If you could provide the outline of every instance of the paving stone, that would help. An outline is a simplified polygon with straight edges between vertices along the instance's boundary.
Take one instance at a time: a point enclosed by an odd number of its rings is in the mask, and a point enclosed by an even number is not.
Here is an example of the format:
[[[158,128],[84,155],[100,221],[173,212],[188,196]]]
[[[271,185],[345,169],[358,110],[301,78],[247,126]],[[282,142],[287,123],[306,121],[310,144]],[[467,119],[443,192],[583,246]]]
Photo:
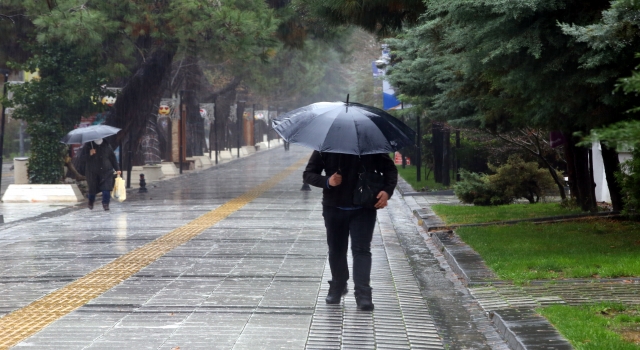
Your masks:
[[[489,345],[490,337],[468,296],[454,300],[461,305],[449,316],[477,324],[474,328],[463,328],[450,323],[437,302],[463,292],[462,287],[449,282],[441,272],[437,258],[423,241],[416,245],[426,263],[438,271],[430,277],[436,281],[425,290],[422,273],[414,264],[415,251],[407,243],[407,234],[423,239],[410,208],[397,192],[391,200],[388,208],[380,210],[372,244],[373,260],[372,281],[375,310],[370,312],[357,311],[352,286],[340,305],[325,305],[330,275],[326,257],[326,245],[320,190],[300,192],[301,167],[260,196],[191,240],[170,251],[98,297],[56,321],[20,344],[34,348],[97,349],[137,348],[171,349],[177,346],[188,349],[443,349],[462,333],[467,338],[478,336],[485,343],[473,349],[504,349],[499,345]],[[309,150],[293,146],[289,152],[274,149],[201,171],[154,183],[147,194],[130,193],[126,202],[113,204],[110,212],[72,208],[51,216],[0,226],[0,313],[8,313],[24,306],[108,263],[183,226],[265,181],[288,166],[310,154]],[[541,294],[532,297],[524,290],[519,295],[509,296],[514,303],[558,301]],[[620,298],[629,298],[634,294],[624,289],[615,291]],[[594,298],[598,290],[593,291],[573,298]],[[487,296],[499,294],[495,288]]]

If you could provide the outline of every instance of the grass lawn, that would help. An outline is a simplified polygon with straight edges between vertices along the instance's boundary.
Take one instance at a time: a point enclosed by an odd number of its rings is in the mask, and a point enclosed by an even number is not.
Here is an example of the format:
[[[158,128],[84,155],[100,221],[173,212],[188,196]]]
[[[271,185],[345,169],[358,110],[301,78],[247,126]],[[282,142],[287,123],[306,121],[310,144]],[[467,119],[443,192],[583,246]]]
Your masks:
[[[576,349],[583,350],[640,350],[640,307],[630,307],[618,304],[606,303],[580,306],[556,305],[536,310],[547,318]]]
[[[446,189],[447,187],[441,184],[435,182],[435,178],[433,172],[429,175],[429,180],[425,180],[424,171],[424,167],[421,167],[421,180],[419,183],[417,180],[417,172],[416,167],[412,165],[408,165],[403,169],[401,165],[396,165],[400,176],[413,187],[413,189],[417,191],[422,188],[426,187],[430,190],[437,190]],[[455,180],[451,180],[451,185],[455,184]]]
[[[515,225],[501,225],[477,227],[464,227],[456,230],[463,240],[482,256],[488,265],[501,279],[513,280],[516,284],[538,279],[640,277],[640,224],[631,222],[597,219],[591,219],[582,221],[545,224],[522,223]]]
[[[442,218],[446,224],[464,224],[523,219],[551,216],[577,214],[581,212],[580,208],[574,209],[568,209],[563,207],[557,203],[538,203],[534,204],[515,204],[496,206],[462,206],[440,205],[433,205],[432,208],[436,214]]]

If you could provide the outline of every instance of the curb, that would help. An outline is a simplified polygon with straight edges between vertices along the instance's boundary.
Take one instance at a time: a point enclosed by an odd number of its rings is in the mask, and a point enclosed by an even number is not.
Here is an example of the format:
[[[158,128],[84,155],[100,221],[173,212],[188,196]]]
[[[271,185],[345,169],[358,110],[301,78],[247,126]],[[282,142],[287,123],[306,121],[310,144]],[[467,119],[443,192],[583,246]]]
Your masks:
[[[427,231],[434,231],[451,230],[466,227],[478,227],[498,225],[512,225],[529,222],[537,224],[551,223],[571,221],[592,218],[616,218],[621,216],[620,212],[614,211],[611,212],[595,213],[565,215],[513,220],[490,222],[484,223],[462,224],[458,224],[446,225],[442,220],[434,221],[432,220],[428,226],[424,226]],[[420,219],[424,219],[430,215],[434,215],[436,213],[430,214],[425,210],[414,210],[414,215]]]
[[[510,282],[500,280],[496,274],[488,268],[481,256],[465,243],[452,231],[440,231],[428,233],[432,238],[434,243],[443,254],[448,263],[451,267],[462,279],[463,284],[467,287],[477,285],[500,284],[507,284]]]
[[[570,350],[573,348],[569,342],[561,336],[557,330],[543,317],[539,315],[530,309],[518,308],[511,309],[502,309],[490,312],[490,318],[503,338],[512,350],[539,349]]]
[[[455,196],[453,190],[440,190],[436,191],[426,191],[422,192],[410,191],[402,193],[403,196]]]
[[[489,318],[502,338],[506,341],[510,348],[514,350],[542,349],[565,350],[573,349],[569,342],[542,316],[536,314],[534,310],[527,308],[507,308],[509,309],[486,310]],[[452,231],[429,232],[434,243],[443,254],[447,262],[455,273],[461,278],[463,284],[467,287],[502,284],[503,285],[512,284],[508,281],[499,280],[495,273],[488,268],[481,256],[465,243]]]
[[[454,191],[451,189],[446,190],[428,191],[418,191],[414,190],[410,184],[405,181],[400,176],[396,188],[402,196],[431,196],[429,195],[438,196],[455,196]]]

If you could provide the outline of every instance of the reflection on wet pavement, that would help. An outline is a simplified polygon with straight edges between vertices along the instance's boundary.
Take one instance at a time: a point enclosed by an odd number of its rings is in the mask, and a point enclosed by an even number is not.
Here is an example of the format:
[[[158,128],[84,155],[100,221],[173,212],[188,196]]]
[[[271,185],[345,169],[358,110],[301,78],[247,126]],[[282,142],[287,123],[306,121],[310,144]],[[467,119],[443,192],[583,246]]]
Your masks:
[[[80,209],[0,228],[0,316],[0,346],[19,341],[19,345],[42,349],[77,348],[87,349],[142,348],[167,349],[331,349],[362,348],[362,344],[373,344],[379,348],[444,349],[440,326],[436,325],[399,242],[396,230],[416,226],[408,219],[399,220],[395,217],[412,218],[399,199],[394,202],[394,216],[382,212],[374,240],[375,272],[372,276],[376,309],[373,313],[357,312],[352,294],[346,295],[343,304],[329,307],[323,303],[327,285],[326,247],[319,188],[300,192],[302,165],[311,153],[308,149],[292,146],[288,153],[278,148],[205,170],[154,183],[146,194],[131,193],[124,203],[112,202],[111,211]],[[9,339],[7,330],[30,326],[38,317],[20,318],[11,324],[3,323],[14,312],[46,297],[56,296],[39,311],[44,315],[57,308],[61,310],[48,326],[28,338],[14,336]],[[113,275],[129,277],[82,302],[75,311],[63,312],[65,305],[77,302],[109,282]],[[291,174],[270,183],[255,197],[246,194],[298,161]],[[123,259],[144,266],[130,274],[125,265],[110,265]],[[68,289],[87,279],[80,289]],[[207,219],[224,212],[218,221]],[[182,244],[182,234],[193,238]],[[243,197],[247,204],[233,205]]]

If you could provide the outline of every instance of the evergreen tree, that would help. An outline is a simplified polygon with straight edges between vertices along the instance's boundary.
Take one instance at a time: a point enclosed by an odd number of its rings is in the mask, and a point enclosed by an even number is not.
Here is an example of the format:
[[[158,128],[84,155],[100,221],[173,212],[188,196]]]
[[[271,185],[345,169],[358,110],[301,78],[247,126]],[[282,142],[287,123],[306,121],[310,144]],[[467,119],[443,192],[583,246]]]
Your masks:
[[[570,141],[566,146],[572,189],[584,209],[593,209],[595,204],[587,164],[588,155],[586,149],[574,146],[577,140],[572,136],[575,131],[584,131],[619,120],[630,103],[629,99],[611,93],[628,62],[619,57],[602,66],[584,66],[592,48],[565,33],[559,23],[572,23],[585,26],[596,22],[609,3],[605,1],[553,1],[539,0],[526,2],[482,1],[443,1],[428,2],[428,14],[420,25],[408,30],[400,37],[390,42],[398,59],[391,72],[391,80],[397,90],[414,102],[423,105],[431,116],[470,124],[499,131],[507,131],[515,128],[532,127],[563,131]],[[608,176],[608,181],[615,191],[615,179]]]
[[[59,184],[63,178],[63,165],[68,147],[59,141],[80,121],[80,116],[97,108],[96,97],[104,94],[100,87],[105,81],[95,68],[101,63],[90,56],[82,55],[67,47],[60,45],[43,45],[36,50],[37,54],[23,65],[15,67],[28,71],[38,71],[41,77],[10,88],[14,95],[10,104],[16,106],[13,117],[27,122],[27,133],[31,136],[32,144],[28,167],[29,182],[40,184]]]
[[[275,43],[274,32],[278,23],[265,2],[253,0],[242,0],[219,2],[212,2],[204,0],[167,0],[155,1],[147,0],[125,1],[114,0],[81,2],[74,0],[59,0],[55,2],[28,0],[9,4],[24,11],[33,24],[36,42],[67,47],[78,54],[103,60],[103,64],[94,69],[100,74],[106,74],[113,80],[124,81],[124,86],[107,123],[124,129],[113,142],[117,144],[133,135],[134,165],[143,163],[140,143],[150,119],[156,110],[162,92],[163,80],[169,71],[174,57],[188,51],[195,41],[198,45],[198,56],[221,62],[229,60],[242,64],[257,57],[266,57],[266,53]]]

